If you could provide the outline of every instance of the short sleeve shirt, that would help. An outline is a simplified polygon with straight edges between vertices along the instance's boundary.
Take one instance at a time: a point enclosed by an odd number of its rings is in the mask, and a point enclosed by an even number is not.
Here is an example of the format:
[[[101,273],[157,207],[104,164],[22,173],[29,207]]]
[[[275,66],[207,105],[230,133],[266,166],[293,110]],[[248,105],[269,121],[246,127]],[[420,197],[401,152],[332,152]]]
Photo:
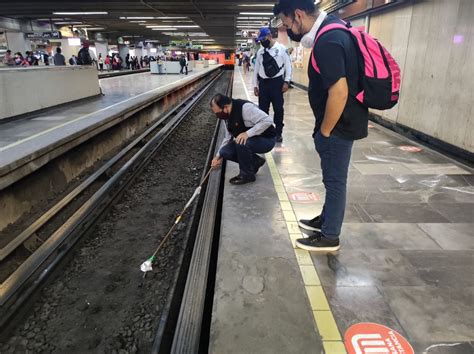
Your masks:
[[[314,47],[312,55],[314,55],[320,71],[319,75],[315,70],[310,59],[308,68],[309,84],[309,89],[308,93],[311,107],[316,119],[314,134],[320,129],[325,113],[329,88],[342,78],[345,77],[348,83],[349,89],[349,97],[341,118],[331,134],[350,140],[355,140],[365,138],[368,134],[368,109],[357,101],[355,97],[361,90],[359,79],[359,54],[351,37],[351,34],[341,30],[333,30],[326,33],[319,38]],[[320,30],[325,26],[334,23],[343,23],[336,17],[330,14],[322,23]]]

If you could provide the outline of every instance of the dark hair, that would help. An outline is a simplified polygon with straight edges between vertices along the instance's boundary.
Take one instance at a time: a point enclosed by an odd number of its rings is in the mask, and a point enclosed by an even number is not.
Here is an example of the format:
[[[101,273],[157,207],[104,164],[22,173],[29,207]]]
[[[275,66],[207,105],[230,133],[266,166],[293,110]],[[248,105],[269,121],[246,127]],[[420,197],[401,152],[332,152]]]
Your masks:
[[[9,49],[5,52],[10,53],[11,53],[11,49],[10,51]]]
[[[224,107],[232,102],[232,99],[229,97],[222,94],[216,94],[212,99],[210,103],[212,107],[213,102],[214,103],[220,108],[223,109]]]
[[[315,13],[316,7],[313,0],[280,0],[278,3],[274,5],[273,12],[275,16],[276,16],[282,13],[285,16],[290,17],[294,17],[294,11],[298,9],[304,11],[308,14]]]
[[[59,46],[56,50],[57,53],[61,53],[61,51],[62,51],[60,47]]]

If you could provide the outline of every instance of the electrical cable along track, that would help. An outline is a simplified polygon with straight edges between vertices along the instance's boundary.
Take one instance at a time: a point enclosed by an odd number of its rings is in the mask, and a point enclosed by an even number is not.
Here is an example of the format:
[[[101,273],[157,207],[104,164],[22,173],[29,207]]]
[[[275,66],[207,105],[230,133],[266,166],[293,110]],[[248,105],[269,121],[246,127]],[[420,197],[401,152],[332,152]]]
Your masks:
[[[232,84],[232,72],[222,71],[212,76],[202,90],[193,93],[170,112],[165,115],[83,181],[79,185],[0,250],[0,327],[3,333],[0,339],[0,353],[4,349],[36,349],[43,351],[53,350],[48,344],[49,333],[38,325],[38,319],[30,322],[38,326],[34,337],[28,334],[30,321],[20,330],[18,324],[29,314],[28,310],[21,311],[28,301],[53,273],[59,264],[69,267],[61,261],[76,244],[83,247],[81,238],[89,239],[91,233],[130,189],[134,187],[153,161],[180,130],[190,115],[207,116],[213,119],[214,129],[210,152],[208,142],[204,140],[207,160],[202,173],[204,177],[221,131],[219,125],[215,126],[215,118],[209,110],[209,102],[203,99],[217,92],[228,91]],[[206,214],[210,202],[215,210],[211,214],[216,215],[214,203],[209,200],[215,198],[215,182],[221,178],[220,170],[210,175],[211,196],[204,190],[189,216],[181,254],[171,262],[159,264],[160,271],[165,271],[162,265],[171,263],[177,269],[166,292],[167,301],[159,305],[161,320],[155,319],[142,308],[138,313],[149,319],[143,326],[137,326],[141,319],[135,321],[137,329],[126,327],[117,329],[116,342],[106,342],[97,336],[91,339],[87,349],[122,350],[133,352],[145,352],[150,350],[154,341],[156,347],[169,336],[173,315],[173,309],[183,291],[183,284],[190,262],[189,258],[195,232],[205,227],[199,223],[202,211]],[[15,332],[14,338],[19,341],[24,334],[30,340],[24,348],[4,336],[10,332]],[[134,335],[129,335],[132,330],[136,333],[154,332],[147,345],[142,339],[134,339]],[[162,204],[174,203],[177,210],[185,204],[184,195],[179,198],[170,198]],[[145,279],[143,288],[134,291],[146,292],[157,277],[162,280],[161,275]],[[141,279],[139,264],[132,263],[128,266],[136,272],[137,279]],[[60,344],[53,348],[59,350],[74,350],[74,346],[70,347]],[[46,286],[60,278],[63,274],[54,274],[54,278]],[[215,221],[207,216],[203,220],[210,225]],[[110,275],[117,282],[126,276]],[[169,220],[159,220],[165,228],[169,226]],[[107,268],[105,264],[96,271],[100,274]],[[191,168],[190,175],[196,175],[197,168]],[[53,305],[61,307],[60,300],[55,300]],[[161,181],[153,181],[153,186],[159,186]],[[181,153],[185,153],[186,146],[181,146]],[[104,292],[118,288],[114,285]],[[95,311],[103,311],[99,304]],[[163,208],[157,208],[155,212],[160,213]],[[216,85],[226,89],[216,90]],[[94,307],[85,299],[87,306]],[[140,253],[141,258],[149,255]],[[152,249],[157,244],[149,244]],[[163,173],[159,167],[155,170]],[[62,214],[67,209],[66,217]],[[14,316],[20,312],[22,316]],[[111,325],[115,319],[110,319]]]

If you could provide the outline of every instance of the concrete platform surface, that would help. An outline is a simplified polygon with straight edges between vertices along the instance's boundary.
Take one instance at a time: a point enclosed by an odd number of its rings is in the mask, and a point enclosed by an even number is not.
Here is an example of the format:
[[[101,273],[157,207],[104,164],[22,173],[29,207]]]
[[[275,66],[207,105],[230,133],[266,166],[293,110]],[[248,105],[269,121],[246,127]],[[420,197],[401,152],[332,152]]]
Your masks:
[[[234,163],[229,163],[226,174],[220,249],[211,333],[211,353],[346,353],[343,343],[344,334],[352,325],[363,322],[374,322],[394,329],[407,339],[416,353],[472,354],[474,350],[473,294],[474,287],[474,177],[472,169],[370,122],[368,138],[355,143],[350,167],[346,216],[341,237],[342,248],[338,254],[315,254],[293,248],[295,239],[303,237],[297,225],[297,219],[314,217],[321,212],[325,196],[319,159],[311,136],[314,123],[306,92],[293,88],[285,96],[285,118],[284,141],[266,156],[267,164],[258,175],[255,183],[242,186],[231,186],[227,180],[239,171]],[[252,93],[251,76],[236,69],[234,97],[256,100]],[[406,145],[418,148],[406,150]]]

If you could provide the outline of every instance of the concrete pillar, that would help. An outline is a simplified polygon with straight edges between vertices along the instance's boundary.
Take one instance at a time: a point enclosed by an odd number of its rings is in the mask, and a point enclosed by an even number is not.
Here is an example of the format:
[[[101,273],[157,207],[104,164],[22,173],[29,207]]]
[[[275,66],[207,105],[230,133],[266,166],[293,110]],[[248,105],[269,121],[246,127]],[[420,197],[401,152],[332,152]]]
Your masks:
[[[6,37],[8,49],[10,49],[13,53],[20,52],[24,55],[25,51],[29,51],[32,49],[31,46],[30,42],[25,39],[25,37],[24,33],[20,32],[6,32]]]
[[[106,59],[105,58],[108,54],[109,51],[108,44],[107,42],[97,42],[96,40],[95,44],[97,56],[98,58],[99,54],[102,54],[102,58]]]

